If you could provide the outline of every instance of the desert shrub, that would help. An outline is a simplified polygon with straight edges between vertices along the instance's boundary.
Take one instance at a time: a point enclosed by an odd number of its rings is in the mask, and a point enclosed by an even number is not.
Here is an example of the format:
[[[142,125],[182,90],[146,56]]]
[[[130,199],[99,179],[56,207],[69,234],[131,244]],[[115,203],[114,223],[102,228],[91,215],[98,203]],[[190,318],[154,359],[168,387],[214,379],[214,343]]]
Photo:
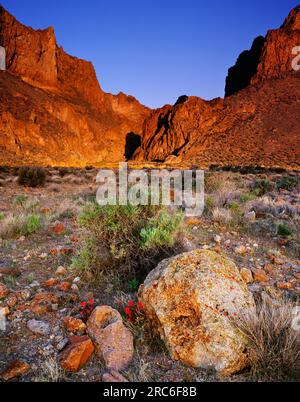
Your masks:
[[[142,279],[163,259],[174,254],[175,250],[180,247],[179,237],[182,230],[183,214],[178,212],[171,212],[161,207],[142,206],[136,207],[130,205],[126,206],[113,206],[101,207],[91,203],[86,208],[80,218],[80,224],[87,232],[83,247],[73,263],[73,268],[89,272],[96,276],[100,274],[104,276],[113,273],[122,279],[128,280],[133,278]]]
[[[0,221],[4,219],[5,218],[5,214],[1,212],[0,213]]]
[[[245,335],[248,340],[248,350],[251,366],[250,373],[251,379],[261,381],[284,381],[300,380],[300,331],[293,326],[296,320],[295,307],[291,304],[287,302],[277,303],[268,298],[263,301],[258,305],[256,310],[245,311],[235,322],[240,331]]]
[[[276,184],[276,187],[277,191],[284,190],[291,191],[295,189],[296,187],[300,185],[300,178],[299,176],[295,177],[289,176],[291,177],[284,177],[279,180]]]
[[[277,232],[279,236],[285,237],[287,238],[293,235],[292,234],[292,233],[289,227],[286,226],[288,225],[283,224],[279,224],[277,228]]]
[[[253,184],[252,186],[252,190],[254,194],[260,197],[274,190],[274,183],[273,183],[266,179],[256,179]]]
[[[24,186],[29,187],[33,187],[33,188],[42,186],[45,184],[46,178],[46,174],[45,170],[41,168],[29,167],[23,167],[19,169],[18,176],[18,184]]]

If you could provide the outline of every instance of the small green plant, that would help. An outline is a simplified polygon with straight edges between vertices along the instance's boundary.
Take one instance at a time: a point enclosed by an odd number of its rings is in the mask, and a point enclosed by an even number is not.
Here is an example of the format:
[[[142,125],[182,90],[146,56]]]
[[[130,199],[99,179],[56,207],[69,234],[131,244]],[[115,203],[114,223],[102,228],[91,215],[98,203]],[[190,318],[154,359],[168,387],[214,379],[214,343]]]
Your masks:
[[[24,207],[25,204],[28,200],[28,196],[24,195],[19,195],[15,197],[13,201],[14,205],[22,207]]]
[[[300,185],[300,176],[294,177],[290,176],[292,177],[284,177],[279,180],[276,184],[276,187],[277,191],[284,190],[291,191]]]
[[[257,179],[254,183],[252,188],[253,192],[256,196],[261,197],[274,190],[274,184],[268,180],[266,179]]]
[[[277,230],[278,235],[283,237],[288,238],[292,236],[292,233],[290,229],[284,224],[279,224]]]
[[[243,205],[244,204],[255,199],[256,198],[254,194],[243,194],[242,196],[241,194],[240,201]]]
[[[5,214],[1,212],[0,213],[0,221],[3,220],[4,220],[5,216]]]
[[[9,275],[5,275],[2,280],[3,280],[3,282],[8,288],[13,289],[16,287],[16,278],[13,276]]]
[[[139,285],[139,283],[137,279],[135,278],[131,280],[130,279],[129,284],[131,294],[135,294],[137,292]]]
[[[42,186],[45,184],[46,178],[46,174],[45,170],[41,168],[29,167],[23,167],[19,169],[18,176],[18,184],[27,187],[33,187],[33,188]]]

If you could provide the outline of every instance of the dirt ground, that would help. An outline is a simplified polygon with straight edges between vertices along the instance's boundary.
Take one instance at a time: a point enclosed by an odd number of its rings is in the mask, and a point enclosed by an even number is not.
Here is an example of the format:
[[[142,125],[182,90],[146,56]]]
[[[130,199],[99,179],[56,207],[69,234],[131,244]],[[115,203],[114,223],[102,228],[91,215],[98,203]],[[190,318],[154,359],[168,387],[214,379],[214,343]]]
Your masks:
[[[25,361],[31,368],[18,381],[102,381],[102,376],[107,370],[95,355],[79,373],[66,373],[60,367],[58,361],[59,355],[68,338],[68,334],[61,323],[64,317],[78,315],[81,302],[94,298],[96,305],[109,305],[120,310],[123,301],[130,298],[127,288],[116,290],[113,284],[104,288],[95,283],[87,283],[69,268],[81,245],[83,233],[78,223],[78,217],[85,204],[95,196],[97,188],[95,170],[60,171],[56,169],[49,169],[46,186],[39,188],[28,188],[18,185],[16,171],[2,169],[0,176],[0,227],[3,232],[0,241],[0,282],[8,289],[8,294],[0,300],[0,306],[9,308],[5,331],[0,331],[0,373],[15,360]],[[186,219],[186,235],[184,240],[186,249],[206,248],[225,253],[234,260],[240,269],[247,268],[254,274],[249,287],[257,299],[264,293],[276,298],[285,297],[297,302],[300,295],[300,184],[291,185],[282,179],[289,177],[300,177],[295,173],[275,173],[245,174],[224,172],[220,173],[209,173],[205,213],[202,217]],[[246,381],[248,376],[245,372],[230,378],[222,378],[210,371],[192,369],[172,361],[164,347],[152,346],[136,338],[135,358],[128,370],[122,373],[128,381],[168,381],[173,382],[200,381]],[[40,216],[42,224],[36,233],[13,236],[5,234],[8,215],[35,213]],[[51,331],[45,336],[36,335],[27,328],[27,321],[33,318],[48,323]],[[58,277],[57,270],[60,266],[65,268],[64,274]],[[276,186],[268,189],[266,183],[272,183]],[[255,196],[248,196],[255,189]],[[281,187],[276,187],[277,183],[283,183]],[[56,281],[47,283],[52,277]],[[224,186],[221,182],[230,183]]]

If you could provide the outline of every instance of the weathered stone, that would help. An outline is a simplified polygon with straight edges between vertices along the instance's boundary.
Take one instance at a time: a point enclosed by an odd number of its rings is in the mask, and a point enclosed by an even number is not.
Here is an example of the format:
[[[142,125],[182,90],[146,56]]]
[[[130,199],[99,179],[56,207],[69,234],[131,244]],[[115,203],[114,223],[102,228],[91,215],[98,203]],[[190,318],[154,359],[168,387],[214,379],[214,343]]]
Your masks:
[[[25,374],[30,370],[30,366],[26,363],[21,361],[14,361],[4,372],[0,374],[0,379],[1,377],[4,381],[8,381],[18,377],[20,377]]]
[[[88,361],[92,355],[94,351],[94,346],[91,340],[88,336],[75,336],[70,338],[70,344],[62,353],[60,357],[60,363],[63,369],[67,371],[74,372],[78,372]]]
[[[50,327],[49,324],[41,321],[34,320],[30,320],[27,324],[28,329],[35,334],[45,336],[43,335],[48,335],[50,331]]]
[[[68,330],[67,331],[76,333],[78,332],[82,333],[85,332],[86,328],[86,324],[80,319],[78,319],[74,317],[65,317],[63,320],[64,327]]]
[[[105,373],[102,377],[102,381],[105,383],[125,383],[129,381],[123,376],[119,373],[115,371],[111,371],[110,373]]]
[[[0,283],[0,299],[2,299],[6,297],[8,295],[9,291],[4,284]]]
[[[247,364],[247,343],[244,337],[233,324],[231,318],[248,309],[254,309],[255,305],[253,298],[246,285],[242,279],[236,266],[230,259],[211,251],[203,250],[196,250],[162,262],[155,270],[150,273],[139,292],[140,299],[143,304],[147,316],[166,344],[173,358],[181,361],[189,366],[205,368],[212,367],[224,374],[230,374],[242,370]]]
[[[245,283],[249,284],[252,283],[253,283],[253,276],[252,271],[246,268],[242,268],[240,272],[240,274]]]
[[[255,281],[265,283],[269,281],[270,279],[269,277],[264,270],[260,269],[259,269],[255,271],[254,277]]]
[[[87,332],[96,345],[98,354],[101,359],[103,359],[108,369],[118,371],[125,369],[132,361],[134,350],[133,341],[133,337],[129,329],[125,327],[121,316],[119,312],[107,306],[102,306],[95,309],[88,321],[87,326]]]

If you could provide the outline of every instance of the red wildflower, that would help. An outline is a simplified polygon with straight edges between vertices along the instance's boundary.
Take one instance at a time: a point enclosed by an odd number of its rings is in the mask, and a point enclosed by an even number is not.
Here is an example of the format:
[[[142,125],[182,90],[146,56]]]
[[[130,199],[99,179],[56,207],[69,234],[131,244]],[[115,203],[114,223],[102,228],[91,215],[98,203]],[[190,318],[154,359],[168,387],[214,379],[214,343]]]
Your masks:
[[[130,317],[132,316],[132,312],[130,308],[128,307],[127,306],[124,310],[125,314]]]
[[[137,306],[139,310],[144,310],[144,307],[142,302],[138,302]]]
[[[135,306],[135,302],[132,300],[130,300],[128,305],[130,306],[128,307],[134,307]]]

